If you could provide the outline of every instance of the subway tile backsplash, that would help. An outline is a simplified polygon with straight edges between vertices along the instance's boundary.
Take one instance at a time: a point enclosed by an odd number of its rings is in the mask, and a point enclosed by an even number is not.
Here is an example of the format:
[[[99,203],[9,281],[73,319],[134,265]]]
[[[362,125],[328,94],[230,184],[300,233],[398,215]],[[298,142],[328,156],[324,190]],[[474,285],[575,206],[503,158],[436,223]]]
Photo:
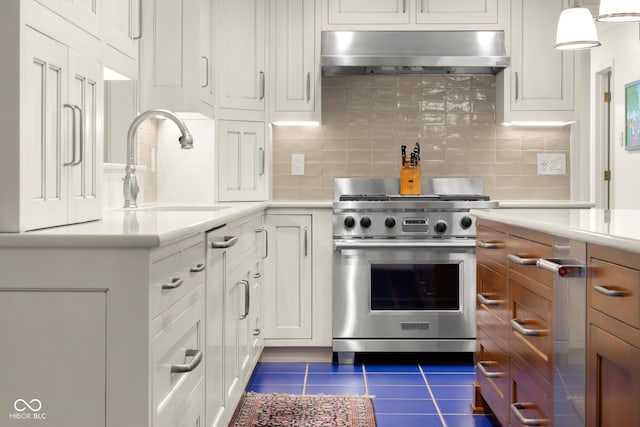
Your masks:
[[[323,77],[322,127],[273,127],[273,199],[331,199],[333,194],[333,179],[337,177],[395,177],[399,175],[401,144],[411,147],[418,141],[422,149],[422,170],[424,176],[482,177],[485,193],[494,199],[511,200],[536,199],[546,200],[569,199],[569,164],[570,127],[557,128],[507,127],[495,125],[495,76],[394,76],[375,75]],[[565,153],[567,157],[567,176],[538,176],[536,167],[537,153]],[[291,176],[291,154],[305,154],[305,176]]]

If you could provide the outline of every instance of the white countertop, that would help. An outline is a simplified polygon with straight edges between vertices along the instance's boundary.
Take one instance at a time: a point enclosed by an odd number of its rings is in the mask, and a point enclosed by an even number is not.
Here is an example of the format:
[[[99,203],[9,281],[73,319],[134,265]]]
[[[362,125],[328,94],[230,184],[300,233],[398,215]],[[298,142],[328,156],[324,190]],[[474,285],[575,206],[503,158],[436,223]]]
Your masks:
[[[102,220],[19,233],[0,233],[0,247],[88,247],[92,248],[107,247],[155,247],[203,232],[215,227],[265,209],[269,202],[235,202],[231,203],[193,204],[189,206],[197,206],[201,210],[156,211],[144,208],[104,210]],[[206,210],[207,207],[225,207],[219,210]]]
[[[592,209],[497,209],[493,210],[471,210],[472,215],[477,217],[531,229],[562,237],[608,246],[628,251],[640,253],[640,210],[634,209],[617,209],[612,210]]]

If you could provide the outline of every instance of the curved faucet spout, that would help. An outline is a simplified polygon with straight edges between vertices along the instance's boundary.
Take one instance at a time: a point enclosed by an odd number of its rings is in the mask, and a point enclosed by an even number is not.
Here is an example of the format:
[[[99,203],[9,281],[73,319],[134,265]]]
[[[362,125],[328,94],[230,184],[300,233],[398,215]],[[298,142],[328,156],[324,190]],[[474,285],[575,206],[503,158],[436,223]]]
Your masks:
[[[128,130],[127,137],[127,163],[125,173],[123,190],[124,198],[124,208],[134,208],[138,206],[136,200],[139,189],[135,175],[136,153],[135,135],[140,124],[148,118],[153,117],[158,117],[170,119],[176,124],[182,134],[178,139],[182,149],[189,149],[193,148],[193,138],[183,120],[178,117],[177,115],[170,111],[162,109],[151,109],[139,114],[132,122]]]

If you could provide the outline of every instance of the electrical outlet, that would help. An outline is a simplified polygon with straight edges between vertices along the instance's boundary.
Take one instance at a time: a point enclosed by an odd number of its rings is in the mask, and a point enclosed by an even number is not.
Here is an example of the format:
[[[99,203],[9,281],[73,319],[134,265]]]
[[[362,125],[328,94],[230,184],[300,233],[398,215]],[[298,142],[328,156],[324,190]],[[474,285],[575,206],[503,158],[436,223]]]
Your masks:
[[[563,154],[537,154],[537,171],[538,175],[566,175],[566,155],[562,153]]]
[[[291,174],[294,175],[304,175],[305,158],[304,154],[292,154],[291,159]]]

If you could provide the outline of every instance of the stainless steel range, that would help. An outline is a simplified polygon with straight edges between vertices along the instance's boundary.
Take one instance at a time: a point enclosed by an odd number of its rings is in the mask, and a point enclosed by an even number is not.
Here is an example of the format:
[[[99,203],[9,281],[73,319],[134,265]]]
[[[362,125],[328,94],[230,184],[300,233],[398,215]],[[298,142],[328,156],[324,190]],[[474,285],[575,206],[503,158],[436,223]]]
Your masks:
[[[333,228],[333,350],[338,353],[339,363],[353,363],[355,352],[475,352],[475,244],[476,231],[475,220],[469,214],[470,208],[495,208],[498,204],[482,194],[481,180],[477,178],[422,178],[422,195],[398,195],[399,179],[374,179],[350,178],[334,180]]]

